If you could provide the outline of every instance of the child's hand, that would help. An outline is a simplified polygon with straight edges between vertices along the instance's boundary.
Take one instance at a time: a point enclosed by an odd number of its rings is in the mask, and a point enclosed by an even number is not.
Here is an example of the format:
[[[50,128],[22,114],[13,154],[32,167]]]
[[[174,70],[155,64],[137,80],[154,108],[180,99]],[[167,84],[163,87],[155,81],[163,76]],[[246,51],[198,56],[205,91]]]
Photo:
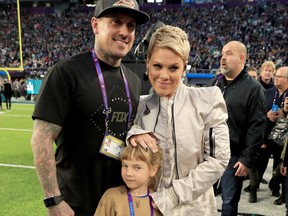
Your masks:
[[[155,210],[159,210],[159,209],[156,205],[154,201],[152,199],[152,206]]]

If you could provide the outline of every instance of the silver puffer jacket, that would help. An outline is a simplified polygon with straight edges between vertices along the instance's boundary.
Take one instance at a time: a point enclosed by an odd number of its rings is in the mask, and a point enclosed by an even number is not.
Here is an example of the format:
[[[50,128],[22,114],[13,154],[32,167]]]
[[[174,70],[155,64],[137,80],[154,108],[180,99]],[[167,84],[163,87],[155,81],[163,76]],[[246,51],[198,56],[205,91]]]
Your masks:
[[[170,145],[174,148],[175,153],[174,160],[169,162],[175,164],[176,169],[175,174],[176,178],[172,180],[169,188],[162,189],[152,194],[153,200],[164,215],[195,215],[199,216],[210,215],[217,215],[217,208],[212,186],[222,175],[228,163],[230,157],[229,134],[228,127],[226,123],[228,116],[224,99],[218,87],[204,87],[202,88],[188,87],[181,83],[178,87],[173,97],[172,111],[171,113],[173,141]],[[159,119],[160,107],[160,97],[155,93],[151,93],[150,95],[142,96],[139,103],[137,115],[133,126],[128,133],[127,142],[132,135],[147,133],[153,133],[157,138],[157,133],[154,133],[158,121],[163,121]]]

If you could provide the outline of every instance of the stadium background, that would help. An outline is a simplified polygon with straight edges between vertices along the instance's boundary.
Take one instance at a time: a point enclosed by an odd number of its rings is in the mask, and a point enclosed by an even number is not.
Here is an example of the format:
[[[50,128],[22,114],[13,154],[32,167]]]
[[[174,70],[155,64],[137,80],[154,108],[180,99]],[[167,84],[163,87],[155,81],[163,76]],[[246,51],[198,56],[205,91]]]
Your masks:
[[[165,0],[161,3],[147,3],[147,0],[139,0],[139,6],[151,16],[151,22],[142,26],[137,29],[134,46],[123,62],[136,72],[142,80],[142,93],[147,93],[150,87],[145,75],[145,51],[150,34],[157,28],[157,24],[161,23],[174,25],[182,28],[188,33],[191,45],[191,49],[187,72],[189,78],[187,82],[191,85],[203,85],[215,72],[219,67],[222,46],[229,40],[240,40],[247,46],[248,52],[247,66],[253,66],[259,69],[261,64],[266,60],[272,60],[278,66],[287,65],[288,61],[287,56],[287,10],[288,0],[175,0]],[[48,68],[61,59],[88,50],[93,46],[94,40],[90,25],[90,20],[93,13],[95,0],[49,0],[20,0],[20,12],[22,44],[22,55],[20,51],[17,23],[17,15],[16,0],[0,0],[0,22],[1,26],[0,41],[0,69],[6,69],[0,73],[1,77],[9,72],[12,80],[24,78],[29,79],[42,79]],[[23,66],[19,63],[23,55]],[[21,68],[15,71],[10,68]],[[206,74],[204,78],[198,74]]]
[[[163,3],[149,4],[144,1],[140,1],[141,8],[151,15],[151,23],[137,29],[135,44],[132,51],[124,60],[143,80],[144,87],[148,85],[144,78],[145,71],[144,58],[145,47],[142,43],[150,29],[159,22],[178,26],[186,30],[191,40],[191,55],[189,61],[191,67],[186,73],[193,75],[190,81],[201,82],[201,74],[208,74],[213,75],[219,66],[219,62],[222,45],[229,40],[234,39],[243,41],[247,46],[249,54],[247,65],[252,65],[258,68],[266,60],[273,60],[277,66],[287,65],[287,25],[288,0],[274,0],[266,1],[240,0],[228,1],[198,0],[185,2],[171,0]],[[21,0],[20,5],[21,28],[23,57],[23,70],[13,70],[13,68],[21,69],[19,44],[16,0],[0,0],[0,69],[0,80],[6,78],[13,80],[23,78],[37,82],[41,80],[48,69],[59,60],[91,48],[93,44],[93,36],[90,26],[90,19],[93,13],[93,8],[85,6],[95,1],[57,0],[52,1],[40,0]],[[27,101],[23,98],[13,99],[12,112],[0,111],[0,216],[15,215],[26,216],[37,215],[46,215],[47,211],[42,202],[43,196],[35,171],[30,143],[32,128],[31,114],[34,106],[33,101]],[[271,196],[271,193],[267,185],[261,185],[258,194],[259,202],[254,204],[248,203],[248,193],[243,192],[239,206],[240,215],[257,215],[278,216],[285,215],[285,205],[277,206],[272,204],[276,198]],[[270,179],[272,171],[269,165],[264,177]],[[221,209],[221,197],[217,196],[218,209]],[[244,188],[250,182],[244,181]],[[139,52],[134,53],[138,46]]]

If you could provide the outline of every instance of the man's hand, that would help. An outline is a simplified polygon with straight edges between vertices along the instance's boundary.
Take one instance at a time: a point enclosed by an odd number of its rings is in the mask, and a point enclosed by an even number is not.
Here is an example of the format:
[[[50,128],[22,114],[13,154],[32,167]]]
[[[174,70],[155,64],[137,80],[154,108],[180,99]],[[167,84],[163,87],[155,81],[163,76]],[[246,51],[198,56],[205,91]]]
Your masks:
[[[237,170],[235,174],[235,176],[243,177],[248,175],[249,173],[249,168],[248,168],[243,164],[239,161],[234,165],[234,168],[237,168]]]
[[[285,112],[288,112],[288,96],[286,96],[284,102],[284,107],[283,108]]]
[[[261,149],[265,149],[267,146],[267,144],[262,144],[261,147]]]
[[[150,149],[151,151],[155,153],[159,151],[158,150],[157,142],[156,138],[147,133],[146,134],[134,135],[130,137],[129,141],[131,145],[135,147],[136,146],[139,144],[140,145],[147,151]]]
[[[275,122],[276,122],[276,121],[279,117],[279,113],[278,112],[274,112],[271,110],[267,113],[267,117],[270,121]]]
[[[55,206],[49,207],[48,210],[48,216],[73,216],[75,215],[74,212],[68,204],[64,201],[62,201],[62,202]]]
[[[287,174],[287,167],[284,167],[283,163],[281,163],[280,169],[280,173],[284,176],[288,175]]]

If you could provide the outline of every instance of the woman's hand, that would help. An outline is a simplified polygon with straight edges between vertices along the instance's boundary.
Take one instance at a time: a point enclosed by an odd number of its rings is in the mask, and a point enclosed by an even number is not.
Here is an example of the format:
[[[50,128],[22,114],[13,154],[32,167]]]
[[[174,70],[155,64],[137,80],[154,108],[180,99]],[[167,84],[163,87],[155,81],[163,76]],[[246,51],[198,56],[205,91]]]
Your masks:
[[[155,153],[158,152],[157,139],[155,137],[148,133],[144,134],[134,135],[130,137],[129,141],[132,146],[134,146],[141,145],[147,152],[150,148],[151,151]]]

